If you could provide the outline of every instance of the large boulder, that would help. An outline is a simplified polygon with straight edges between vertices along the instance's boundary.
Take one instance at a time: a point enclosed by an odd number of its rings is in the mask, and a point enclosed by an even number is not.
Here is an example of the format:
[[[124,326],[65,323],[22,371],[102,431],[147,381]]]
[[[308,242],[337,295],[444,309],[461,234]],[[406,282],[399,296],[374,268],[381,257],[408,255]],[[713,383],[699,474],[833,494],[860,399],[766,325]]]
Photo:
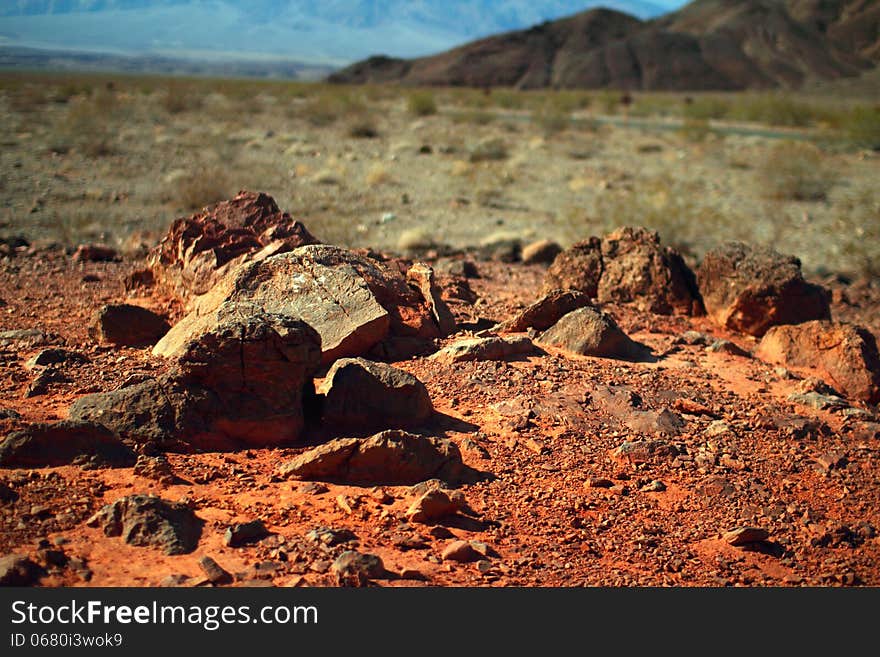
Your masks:
[[[755,353],[756,357],[771,363],[778,363],[788,367],[815,371],[826,383],[851,398],[875,404],[880,402],[880,358],[875,338],[867,329],[850,324],[836,322],[811,321],[799,324],[771,327],[760,342]]]
[[[383,363],[378,363],[359,358],[337,360],[328,372],[324,385],[323,421],[329,426],[367,432],[382,429],[409,428],[418,426],[426,421],[433,413],[433,407],[427,390],[423,383],[407,372]]]
[[[280,466],[279,471],[282,476],[314,480],[321,480],[362,485],[412,485],[435,477],[448,481],[458,481],[465,470],[458,447],[450,440],[430,438],[397,430],[388,430],[365,439],[351,438],[334,440],[313,449]]]
[[[175,352],[175,364],[165,375],[111,392],[88,395],[76,401],[69,412],[72,418],[98,422],[140,442],[155,442],[172,446],[178,441],[202,449],[228,449],[240,446],[271,446],[293,442],[298,438],[303,425],[303,394],[320,364],[320,336],[308,324],[284,315],[268,313],[250,304],[225,303],[214,314],[215,323],[191,334]]]
[[[647,356],[648,350],[643,346],[630,339],[618,326],[610,315],[593,307],[584,307],[568,313],[536,339],[536,344],[543,347],[553,347],[577,355],[629,360],[637,360]]]
[[[128,467],[135,463],[134,451],[122,442],[117,435],[103,426],[89,422],[67,420],[53,424],[33,424],[23,429],[8,434],[0,444],[0,467],[53,467],[77,463],[93,467],[100,466]]]
[[[658,232],[643,228],[623,227],[600,239],[596,237],[575,244],[558,255],[548,270],[544,283],[545,292],[555,289],[577,290],[604,303],[632,303],[641,310],[662,314],[698,314],[701,310],[699,296],[693,274],[675,250],[661,245]]]
[[[156,282],[174,295],[185,300],[208,291],[227,272],[246,261],[263,259],[268,256],[317,242],[304,225],[280,210],[275,201],[266,194],[243,191],[232,199],[210,206],[191,216],[175,220],[167,234],[149,254],[148,263]]]
[[[754,247],[735,241],[708,252],[699,267],[697,275],[700,292],[707,312],[722,327],[760,337],[772,326],[799,323],[830,318],[829,295],[822,287],[808,283],[803,278],[800,261],[796,257],[782,255],[768,247]]]
[[[108,536],[121,536],[126,543],[136,546],[148,546],[160,548],[168,555],[187,554],[195,550],[201,537],[203,523],[186,504],[165,501],[157,496],[134,494],[120,499],[103,507],[86,522],[88,526],[100,528]]]
[[[222,304],[230,302],[248,302],[273,314],[304,320],[321,335],[322,362],[327,365],[339,358],[363,355],[389,335],[427,337],[439,337],[439,331],[422,297],[409,287],[401,274],[372,259],[334,246],[312,245],[238,267],[217,283],[212,290],[196,299],[191,310],[154,348],[154,355],[177,356],[187,341],[194,335],[205,332],[218,322],[217,311]]]

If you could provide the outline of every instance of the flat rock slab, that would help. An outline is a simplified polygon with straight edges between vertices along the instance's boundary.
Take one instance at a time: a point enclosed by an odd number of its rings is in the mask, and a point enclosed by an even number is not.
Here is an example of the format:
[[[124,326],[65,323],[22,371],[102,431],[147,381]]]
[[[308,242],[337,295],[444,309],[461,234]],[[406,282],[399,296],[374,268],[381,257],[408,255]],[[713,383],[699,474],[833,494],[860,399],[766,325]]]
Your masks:
[[[469,361],[504,360],[536,353],[535,345],[529,338],[522,336],[515,337],[492,337],[467,339],[456,342],[448,346],[431,356],[431,360],[447,364]]]
[[[547,330],[561,319],[565,315],[577,309],[592,305],[589,295],[577,290],[557,290],[550,291],[512,318],[496,326],[495,330],[504,333],[515,333],[524,332],[530,329],[541,331]]]
[[[0,465],[7,467],[51,467],[74,464],[79,464],[91,467],[131,467],[135,462],[135,454],[131,448],[122,442],[116,434],[100,424],[71,420],[67,420],[53,424],[34,424],[9,434],[0,444]]]
[[[800,262],[796,257],[783,255],[767,247],[754,247],[735,241],[708,252],[705,256],[697,273],[699,289],[707,312],[719,325],[729,329],[760,337],[773,326],[830,318],[829,295],[822,287],[808,283],[803,279]]]
[[[880,357],[874,335],[865,328],[850,324],[835,322],[811,321],[796,325],[773,327],[764,335],[755,352],[756,357],[768,362],[781,364],[788,368],[802,368],[816,371],[824,382],[851,398],[874,404],[880,402]]]
[[[334,440],[313,449],[280,466],[279,472],[282,476],[363,485],[410,485],[436,477],[448,481],[454,481],[460,478],[465,470],[458,447],[449,440],[430,438],[392,429],[365,439],[350,438]]]
[[[727,532],[723,536],[724,541],[733,546],[740,546],[757,543],[765,541],[769,538],[769,533],[766,529],[754,527],[740,527]]]
[[[323,421],[328,426],[353,429],[366,432],[382,429],[409,428],[419,426],[433,415],[433,407],[426,387],[417,378],[405,371],[383,363],[378,363],[359,358],[337,360],[328,372],[323,390],[325,397],[323,407]]]
[[[87,521],[87,526],[101,528],[107,536],[121,536],[126,543],[136,546],[145,546],[161,548],[167,555],[186,554],[195,550],[201,537],[203,523],[188,506],[161,499],[155,496],[137,494],[125,497],[105,506]]]

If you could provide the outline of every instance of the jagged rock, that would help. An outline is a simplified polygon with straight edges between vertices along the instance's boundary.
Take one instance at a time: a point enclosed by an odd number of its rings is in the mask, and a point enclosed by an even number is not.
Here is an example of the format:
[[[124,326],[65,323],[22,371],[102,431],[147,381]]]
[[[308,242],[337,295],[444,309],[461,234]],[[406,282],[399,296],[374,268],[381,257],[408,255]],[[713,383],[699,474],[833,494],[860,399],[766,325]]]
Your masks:
[[[544,239],[529,244],[523,247],[521,256],[523,264],[529,265],[534,264],[551,264],[562,251],[562,247],[554,241],[548,239]]]
[[[517,336],[508,338],[496,337],[465,339],[452,344],[431,356],[431,359],[442,363],[449,364],[466,361],[502,360],[531,354],[536,352],[535,346],[529,338]]]
[[[451,481],[459,479],[465,471],[457,445],[448,440],[429,438],[396,430],[382,432],[366,439],[351,438],[334,440],[313,449],[280,466],[279,473],[283,476],[366,485],[410,485],[436,477]]]
[[[383,363],[377,363],[360,358],[337,360],[326,375],[324,389],[323,419],[327,425],[367,432],[371,430],[414,427],[420,425],[432,415],[433,407],[426,387],[417,378],[405,371]]]
[[[7,467],[51,467],[76,463],[96,467],[127,467],[135,463],[135,455],[131,448],[121,442],[118,436],[100,424],[70,420],[51,424],[33,424],[23,429],[10,433],[0,444],[0,465]]]
[[[494,330],[504,333],[513,333],[524,332],[531,328],[540,331],[547,330],[557,322],[565,315],[577,309],[591,305],[590,297],[585,293],[575,290],[552,290],[523,310],[514,317],[496,326]]]
[[[154,348],[155,355],[174,356],[191,336],[205,331],[217,322],[216,312],[225,302],[250,302],[271,313],[303,320],[321,335],[322,362],[327,365],[338,358],[362,355],[388,335],[426,337],[439,337],[439,331],[423,299],[407,285],[403,277],[378,262],[337,247],[313,245],[238,267],[218,282],[212,290],[195,301],[192,312],[181,320]]]
[[[148,256],[148,264],[152,269],[156,282],[180,298],[185,300],[208,291],[226,273],[246,261],[260,260],[272,255],[317,242],[304,225],[279,209],[274,200],[266,194],[243,191],[232,199],[206,208],[192,216],[176,220],[167,234]]]
[[[88,358],[82,354],[61,348],[51,348],[47,349],[43,349],[32,357],[25,363],[25,367],[30,370],[40,367],[48,367],[68,363],[83,363],[88,362]]]
[[[139,347],[155,344],[171,328],[165,318],[145,308],[127,304],[112,304],[101,307],[92,318],[89,328],[89,335],[98,342],[124,346]]]
[[[8,419],[11,420],[17,420],[21,419],[21,415],[16,411],[8,408],[0,407],[0,420]]]
[[[633,360],[645,357],[648,352],[646,348],[630,339],[617,325],[611,316],[593,307],[584,307],[566,314],[555,324],[540,335],[536,340],[537,346],[558,348],[577,355]]]
[[[867,329],[851,324],[836,322],[811,321],[800,324],[774,327],[767,331],[758,346],[755,355],[762,360],[783,365],[788,368],[814,369],[823,380],[852,399],[873,403],[880,403],[880,359],[875,338]]]
[[[601,246],[601,240],[595,236],[577,243],[557,255],[544,278],[544,290],[551,291],[556,289],[580,291],[592,299],[598,297],[598,288],[603,269]]]
[[[603,303],[633,303],[641,310],[664,314],[697,314],[701,311],[699,296],[693,274],[676,251],[668,247],[661,247],[658,233],[645,228],[623,227],[600,239],[596,237],[577,243],[558,255],[549,269],[544,282],[545,291],[556,288],[579,290]]]
[[[642,463],[657,463],[666,460],[672,461],[679,453],[676,447],[661,440],[637,440],[635,441],[626,441],[613,451],[613,457],[625,460],[635,464]]]
[[[766,541],[769,537],[769,533],[766,529],[754,527],[739,527],[725,533],[723,537],[724,541],[733,546],[739,546]]]
[[[0,586],[5,587],[17,587],[30,586],[37,582],[45,572],[40,566],[24,555],[13,554],[0,557]]]
[[[303,392],[320,363],[320,338],[312,328],[303,322],[289,317],[264,312],[248,304],[225,304],[217,310],[212,326],[193,334],[177,348],[175,365],[166,375],[111,392],[88,395],[78,400],[70,409],[70,417],[99,422],[139,442],[184,443],[203,449],[231,449],[241,445],[262,446],[275,445],[296,441],[303,426]]]
[[[168,485],[175,483],[177,479],[165,455],[149,456],[142,454],[138,456],[133,469],[134,474]]]
[[[215,585],[231,584],[233,580],[233,576],[219,565],[214,559],[209,556],[203,556],[198,562],[200,567],[209,581]]]
[[[383,578],[387,573],[381,558],[376,555],[367,553],[360,553],[354,550],[349,550],[342,553],[332,564],[331,568],[340,583],[359,585],[365,585],[369,580]]]
[[[734,343],[727,340],[720,339],[712,342],[706,349],[707,352],[714,353],[724,353],[730,355],[749,358],[751,354]]]
[[[53,337],[38,329],[13,329],[15,330],[0,331],[0,347],[8,347],[31,348],[48,344],[53,340]]]
[[[331,547],[348,542],[357,540],[357,536],[350,530],[346,529],[336,529],[328,527],[318,527],[306,534],[306,538],[317,543]]]
[[[767,247],[756,247],[734,242],[706,253],[697,273],[699,288],[707,313],[722,327],[761,337],[771,326],[800,323],[811,320],[828,319],[830,315],[829,295],[822,287],[808,283],[803,279],[800,260],[792,256],[785,256]]]
[[[693,273],[688,268],[680,254],[670,247],[661,247],[659,233],[643,228],[623,227],[605,236],[601,244],[603,268],[598,287],[598,298],[601,303],[634,303],[640,310],[663,314],[678,314],[693,315],[699,313],[699,295]]]
[[[121,498],[112,504],[106,505],[87,521],[88,526],[101,528],[107,536],[121,536],[126,543],[137,546],[149,546],[161,548],[167,555],[186,554],[195,550],[201,536],[203,523],[187,505],[167,501],[155,496],[136,494]]]
[[[436,283],[433,270],[424,263],[416,263],[407,271],[407,280],[415,284],[419,289],[428,306],[441,334],[445,336],[455,332],[456,325],[454,317],[442,297],[441,292]]]
[[[438,273],[467,279],[476,278],[480,278],[480,273],[475,263],[470,260],[459,258],[442,258],[435,264],[435,269]]]

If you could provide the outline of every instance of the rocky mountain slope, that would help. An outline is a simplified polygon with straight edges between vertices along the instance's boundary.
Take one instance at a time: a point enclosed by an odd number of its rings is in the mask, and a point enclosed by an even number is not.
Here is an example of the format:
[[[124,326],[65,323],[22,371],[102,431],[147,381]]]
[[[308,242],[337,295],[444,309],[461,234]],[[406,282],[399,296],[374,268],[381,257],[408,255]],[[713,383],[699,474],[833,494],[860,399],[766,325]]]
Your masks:
[[[328,77],[335,82],[399,81],[404,84],[583,88],[606,87],[629,90],[726,90],[800,87],[804,82],[854,76],[874,67],[878,61],[880,10],[876,3],[859,0],[844,0],[829,3],[806,0],[696,0],[677,12],[646,22],[617,12],[598,9],[519,31],[483,39],[434,56],[410,60],[373,58],[353,65]]]

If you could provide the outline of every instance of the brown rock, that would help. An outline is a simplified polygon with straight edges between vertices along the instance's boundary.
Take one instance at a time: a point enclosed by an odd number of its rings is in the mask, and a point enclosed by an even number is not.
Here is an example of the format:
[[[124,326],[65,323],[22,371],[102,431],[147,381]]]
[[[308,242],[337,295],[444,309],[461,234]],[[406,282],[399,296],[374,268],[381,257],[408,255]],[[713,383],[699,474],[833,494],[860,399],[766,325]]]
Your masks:
[[[420,290],[431,311],[432,316],[438,327],[441,335],[445,336],[455,332],[456,325],[453,315],[443,299],[439,288],[436,283],[433,270],[427,265],[423,263],[415,263],[407,273],[407,280],[414,283]]]
[[[529,265],[534,264],[551,264],[562,251],[562,247],[556,242],[548,239],[544,239],[529,244],[523,247],[521,256],[523,264]]]
[[[740,527],[725,533],[723,537],[724,541],[733,546],[740,546],[765,541],[769,536],[769,532],[763,528],[751,527]]]
[[[767,247],[753,247],[740,243],[731,243],[708,252],[705,256],[698,271],[699,287],[707,313],[722,327],[761,337],[772,326],[786,324],[798,324],[809,320],[828,319],[830,315],[828,294],[822,287],[808,283],[803,279],[799,260],[792,256],[784,256]]]
[[[549,291],[558,289],[579,291],[591,298],[597,298],[599,283],[603,269],[601,241],[598,237],[592,237],[587,240],[575,244],[558,254],[548,270],[544,280],[544,290]]]
[[[796,325],[772,327],[762,339],[756,350],[757,357],[768,362],[781,364],[789,368],[815,369],[819,376],[829,385],[851,398],[870,403],[880,403],[880,359],[874,335],[865,328],[850,324],[837,322],[811,321]]]
[[[591,305],[590,297],[585,293],[575,290],[551,290],[534,303],[512,318],[498,325],[495,330],[502,332],[517,333],[526,331],[530,328],[540,331],[547,330],[568,313],[577,309]]]
[[[210,582],[216,585],[230,584],[233,580],[233,576],[219,565],[214,559],[208,556],[204,556],[198,562],[200,567],[203,571]]]
[[[427,389],[417,378],[405,371],[383,363],[377,363],[360,358],[337,360],[328,372],[324,386],[325,395],[323,417],[325,423],[331,426],[369,432],[373,430],[414,427],[424,423],[434,412]]]
[[[514,337],[508,338],[494,337],[459,340],[431,356],[431,360],[447,364],[468,361],[501,360],[527,355],[536,352],[535,346],[528,337]]]
[[[263,259],[268,256],[317,242],[303,224],[282,213],[273,199],[266,194],[242,191],[234,198],[206,208],[192,216],[175,220],[168,233],[149,254],[148,261],[157,283],[178,297],[185,300],[208,291],[227,272],[246,261]]]
[[[410,485],[436,477],[449,481],[459,479],[464,473],[460,452],[455,444],[447,440],[429,438],[392,429],[365,439],[350,438],[333,440],[313,449],[280,466],[279,472],[282,476],[343,482],[364,485]]]
[[[115,249],[103,245],[90,244],[86,245],[79,245],[73,256],[73,260],[79,262],[105,262],[117,260],[118,255]]]
[[[424,493],[411,503],[406,513],[408,519],[412,522],[427,524],[455,515],[460,509],[460,501],[451,499],[445,491],[438,489]]]
[[[463,540],[458,540],[451,543],[444,548],[441,557],[445,561],[453,561],[465,563],[478,561],[484,557],[469,541]]]
[[[593,307],[584,307],[566,314],[554,325],[539,336],[535,343],[543,347],[555,347],[576,355],[623,359],[638,359],[647,355],[647,349],[629,338],[617,325],[611,316]]]
[[[45,572],[41,567],[30,559],[23,555],[15,554],[10,554],[0,558],[0,586],[5,587],[20,587],[34,585]]]
[[[34,424],[9,434],[0,444],[0,465],[7,467],[52,467],[76,463],[92,466],[106,466],[127,467],[135,463],[135,455],[131,448],[121,442],[118,436],[100,424],[70,420],[51,424]]]
[[[92,318],[89,329],[90,336],[98,342],[127,346],[138,347],[155,344],[171,328],[165,318],[145,308],[127,304],[114,304],[101,307]]]

